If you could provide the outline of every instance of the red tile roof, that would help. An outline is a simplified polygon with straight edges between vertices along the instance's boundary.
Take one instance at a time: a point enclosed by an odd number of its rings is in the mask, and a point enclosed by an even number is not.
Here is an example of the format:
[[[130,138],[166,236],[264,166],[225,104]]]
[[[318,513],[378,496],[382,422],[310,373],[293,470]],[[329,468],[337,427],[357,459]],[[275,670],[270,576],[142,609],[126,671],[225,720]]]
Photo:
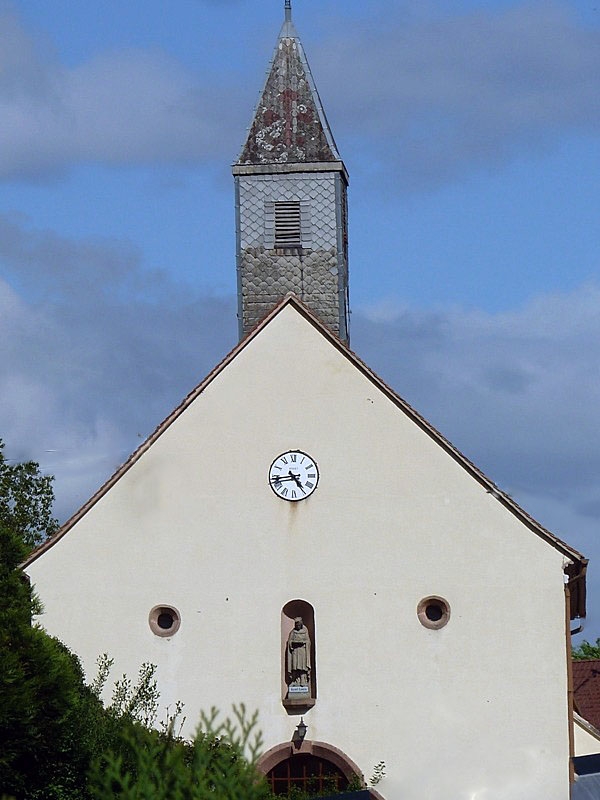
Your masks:
[[[572,661],[573,673],[574,703],[575,710],[585,719],[598,729],[600,729],[600,659],[587,659]]]

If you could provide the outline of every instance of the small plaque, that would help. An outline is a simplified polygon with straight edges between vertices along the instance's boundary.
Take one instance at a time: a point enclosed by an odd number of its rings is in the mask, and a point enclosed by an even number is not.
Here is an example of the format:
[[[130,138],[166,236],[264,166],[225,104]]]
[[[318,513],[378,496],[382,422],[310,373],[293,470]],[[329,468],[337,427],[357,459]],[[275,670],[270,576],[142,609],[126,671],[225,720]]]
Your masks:
[[[309,686],[289,686],[289,695],[309,695]]]

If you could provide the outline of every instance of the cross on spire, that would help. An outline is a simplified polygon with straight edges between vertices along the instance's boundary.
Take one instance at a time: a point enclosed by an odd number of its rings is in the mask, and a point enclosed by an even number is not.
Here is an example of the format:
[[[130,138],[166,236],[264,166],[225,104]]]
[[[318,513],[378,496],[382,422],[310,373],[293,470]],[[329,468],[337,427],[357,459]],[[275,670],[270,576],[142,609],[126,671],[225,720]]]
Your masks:
[[[285,0],[285,18],[286,22],[291,22],[292,18],[292,13],[291,0]]]

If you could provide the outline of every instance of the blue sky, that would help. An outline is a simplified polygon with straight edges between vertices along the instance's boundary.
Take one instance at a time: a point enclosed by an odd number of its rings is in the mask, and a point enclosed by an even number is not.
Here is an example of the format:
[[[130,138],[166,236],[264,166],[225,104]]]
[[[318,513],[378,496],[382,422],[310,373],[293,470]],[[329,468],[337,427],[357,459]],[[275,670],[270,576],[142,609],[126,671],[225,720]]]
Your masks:
[[[589,639],[600,635],[599,471],[600,203],[600,5],[597,0],[429,2],[425,0],[294,0],[294,16],[337,142],[350,174],[350,268],[353,348],[401,394],[541,522],[591,558]],[[236,342],[233,189],[230,167],[241,147],[283,17],[283,0],[159,0],[83,3],[72,0],[0,0],[0,432],[11,458],[33,458],[56,475],[57,510],[62,519],[72,512]]]

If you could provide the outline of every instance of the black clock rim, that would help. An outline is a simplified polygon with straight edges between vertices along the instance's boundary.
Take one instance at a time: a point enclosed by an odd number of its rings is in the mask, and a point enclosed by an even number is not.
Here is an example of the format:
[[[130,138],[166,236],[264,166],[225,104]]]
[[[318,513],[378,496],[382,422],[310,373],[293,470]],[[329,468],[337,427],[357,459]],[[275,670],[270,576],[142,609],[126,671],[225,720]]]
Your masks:
[[[280,499],[289,502],[297,503],[308,499],[315,492],[318,487],[320,476],[320,472],[317,461],[307,452],[299,449],[293,449],[293,448],[281,453],[273,459],[269,468],[268,477],[268,483],[273,493]],[[294,498],[282,497],[275,489],[273,484],[270,479],[271,471],[275,463],[282,457],[293,453],[305,456],[311,460],[315,467],[317,476],[314,488],[311,490],[309,495],[302,497]]]

